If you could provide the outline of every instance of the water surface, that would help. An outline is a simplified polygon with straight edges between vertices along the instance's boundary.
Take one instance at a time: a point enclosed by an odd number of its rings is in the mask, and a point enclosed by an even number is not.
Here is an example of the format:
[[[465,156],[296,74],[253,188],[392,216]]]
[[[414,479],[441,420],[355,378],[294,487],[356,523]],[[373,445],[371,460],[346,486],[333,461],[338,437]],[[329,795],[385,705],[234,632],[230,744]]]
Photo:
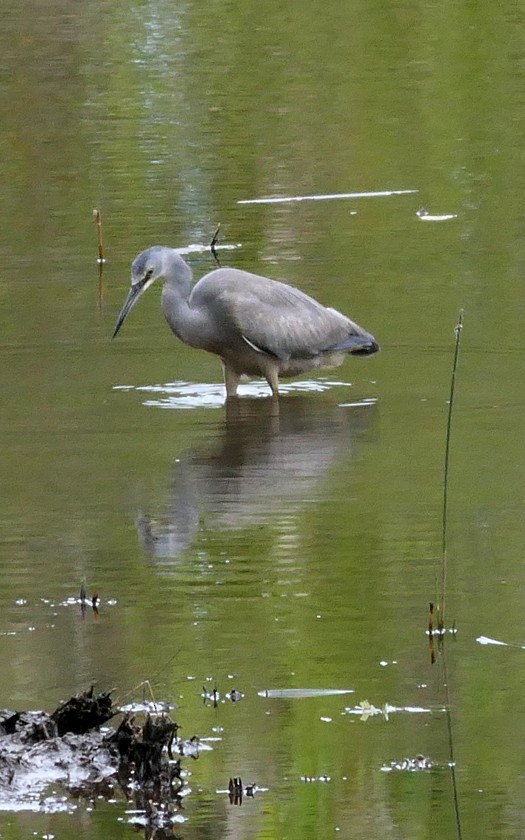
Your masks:
[[[463,834],[515,840],[523,836],[523,571],[524,401],[522,181],[523,93],[523,28],[513,4],[438,7],[428,2],[372,7],[336,0],[287,10],[270,0],[249,5],[187,2],[43,4],[5,3],[0,41],[2,298],[0,357],[2,473],[0,662],[4,686],[0,706],[48,709],[91,682],[124,695],[148,677],[158,698],[173,703],[184,734],[213,738],[213,749],[188,766],[191,791],[177,836],[348,837],[456,837],[444,684],[448,682]],[[113,344],[109,336],[128,287],[130,259],[152,243],[184,247],[196,277],[215,265],[205,249],[220,221],[222,244],[241,246],[221,253],[221,261],[287,281],[348,314],[375,334],[383,351],[370,359],[351,359],[331,375],[286,383],[277,417],[263,383],[247,383],[235,409],[224,408],[219,361],[175,342],[159,311],[158,288],[144,297]],[[448,681],[440,654],[432,666],[425,623],[440,575],[442,459],[455,324],[460,306],[466,310],[451,448],[447,619],[459,630],[447,643]],[[125,801],[76,801],[72,814],[1,813],[1,836],[130,837]],[[93,206],[102,211],[107,262],[100,301]],[[236,807],[225,792],[234,775],[265,789]],[[101,598],[99,614],[81,614],[77,601],[81,581]],[[244,201],[343,194],[356,197],[249,204]],[[236,704],[224,698],[234,688],[245,696]],[[509,646],[477,643],[482,636]],[[205,700],[217,688],[219,703]]]

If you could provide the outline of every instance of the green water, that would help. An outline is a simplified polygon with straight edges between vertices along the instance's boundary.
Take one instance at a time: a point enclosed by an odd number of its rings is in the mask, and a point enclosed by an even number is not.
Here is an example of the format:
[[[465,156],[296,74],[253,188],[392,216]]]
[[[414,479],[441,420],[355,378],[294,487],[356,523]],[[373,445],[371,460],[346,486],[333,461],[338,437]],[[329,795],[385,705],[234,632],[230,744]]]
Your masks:
[[[212,751],[189,765],[191,789],[176,836],[291,838],[456,838],[451,782],[442,656],[432,666],[425,634],[427,610],[440,576],[443,451],[455,324],[460,306],[465,313],[451,445],[447,619],[459,628],[446,650],[462,835],[511,840],[523,837],[524,651],[478,644],[479,635],[523,645],[525,456],[523,446],[525,350],[523,342],[525,249],[523,235],[524,39],[520,4],[306,2],[287,7],[277,3],[46,2],[6,0],[0,37],[0,241],[1,253],[0,422],[2,501],[0,513],[0,667],[3,678],[0,706],[47,709],[91,682],[122,695],[149,677],[159,698],[175,701],[183,734],[219,737]],[[111,332],[128,287],[130,260],[149,244],[207,245],[220,221],[222,242],[242,246],[220,257],[233,265],[290,282],[354,318],[377,336],[383,352],[320,377],[291,383],[276,419],[262,388],[247,390],[233,413],[223,408],[219,361],[177,343],[163,321],[155,288],[139,303],[113,344]],[[129,837],[124,802],[80,802],[73,814],[0,813],[0,836]],[[414,195],[241,206],[242,199],[412,189]],[[270,700],[256,695],[262,689],[350,688],[354,695]],[[235,808],[222,791],[234,774],[269,789]],[[368,718],[343,712],[360,702],[435,710]],[[102,600],[98,617],[67,604],[83,580]],[[239,704],[202,704],[202,685],[245,692]],[[94,206],[102,210],[106,263],[99,295]],[[421,754],[433,761],[433,770],[382,772],[381,767]],[[196,277],[214,266],[204,252],[189,258]],[[419,208],[458,218],[434,223],[416,217]]]

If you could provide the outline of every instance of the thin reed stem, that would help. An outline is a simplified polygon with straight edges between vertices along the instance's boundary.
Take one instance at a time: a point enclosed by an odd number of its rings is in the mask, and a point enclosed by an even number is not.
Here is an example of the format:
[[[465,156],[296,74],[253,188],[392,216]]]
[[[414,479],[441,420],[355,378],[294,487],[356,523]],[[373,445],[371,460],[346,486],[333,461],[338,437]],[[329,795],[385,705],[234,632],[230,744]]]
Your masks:
[[[449,764],[451,779],[453,796],[454,814],[457,840],[462,840],[462,832],[459,801],[459,795],[457,782],[456,767],[452,721],[449,683],[447,667],[446,651],[444,646],[442,652],[443,674],[443,679],[445,687],[446,701],[446,714],[449,752]]]
[[[463,324],[463,310],[460,310],[457,324],[455,328],[455,349],[451,377],[446,435],[444,465],[443,500],[442,531],[442,549],[441,586],[439,610],[440,614],[438,627],[439,631],[444,631],[447,575],[447,532],[448,510],[448,485],[451,432],[456,377],[459,355],[460,341]]]

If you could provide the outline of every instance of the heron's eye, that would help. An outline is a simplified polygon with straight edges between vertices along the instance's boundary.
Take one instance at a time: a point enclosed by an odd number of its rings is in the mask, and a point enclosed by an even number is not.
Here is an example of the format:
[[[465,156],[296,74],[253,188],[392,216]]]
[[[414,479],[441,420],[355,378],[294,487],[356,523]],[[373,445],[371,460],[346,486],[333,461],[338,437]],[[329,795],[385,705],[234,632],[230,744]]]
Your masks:
[[[151,268],[146,271],[144,279],[145,282],[150,279],[153,274],[153,269]]]

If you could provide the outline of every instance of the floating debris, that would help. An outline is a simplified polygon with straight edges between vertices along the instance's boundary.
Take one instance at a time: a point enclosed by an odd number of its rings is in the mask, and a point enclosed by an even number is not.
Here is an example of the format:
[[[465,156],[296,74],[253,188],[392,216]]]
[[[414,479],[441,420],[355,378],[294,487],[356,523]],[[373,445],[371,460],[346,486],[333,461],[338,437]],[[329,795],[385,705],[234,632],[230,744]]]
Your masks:
[[[243,799],[245,797],[253,799],[256,793],[267,792],[269,788],[261,787],[255,783],[243,784],[241,777],[230,777],[228,787],[227,789],[220,789],[216,790],[216,793],[221,794],[227,794],[232,805],[242,805]]]
[[[176,743],[177,752],[182,756],[197,759],[201,752],[212,751],[213,747],[209,746],[209,742],[222,740],[218,738],[213,738],[201,739],[196,736],[194,736],[184,741],[178,740]]]
[[[205,703],[212,703],[215,708],[220,702],[229,701],[233,703],[238,702],[244,698],[244,693],[236,688],[232,689],[224,695],[223,699],[219,691],[216,686],[210,691],[203,685],[201,695]]]
[[[299,688],[291,689],[269,689],[256,692],[261,697],[275,699],[295,699],[313,697],[319,697],[335,695],[343,695],[355,692],[351,689],[303,689]]]
[[[400,712],[416,714],[423,713],[431,714],[433,710],[429,708],[414,706],[397,707],[389,704],[388,703],[381,707],[375,707],[366,700],[364,700],[354,707],[346,707],[341,714],[346,715],[358,715],[363,722],[372,717],[382,716],[387,721],[391,714]],[[439,711],[445,711],[445,709],[440,708]]]
[[[84,616],[88,606],[90,605],[95,615],[98,615],[98,608],[100,604],[100,598],[98,592],[94,592],[89,598],[86,592],[85,579],[83,579],[81,583],[78,603],[80,604],[82,616]]]
[[[481,636],[476,638],[476,642],[481,645],[487,645],[502,646],[516,648],[521,649],[525,649],[525,645],[521,645],[518,643],[510,643],[494,639],[485,636]]]
[[[414,772],[432,769],[433,765],[431,760],[422,755],[418,755],[413,758],[405,758],[400,761],[393,761],[381,767],[381,771],[385,772],[400,771],[405,771]]]
[[[327,775],[313,776],[305,776],[300,776],[300,781],[307,783],[311,783],[316,782],[326,783],[331,781],[331,777]]]
[[[418,189],[406,189],[404,190],[388,190],[357,192],[340,193],[330,194],[318,194],[302,196],[294,196],[274,197],[240,200],[236,203],[240,205],[263,204],[292,203],[291,202],[349,199],[392,196],[419,193]]]
[[[151,700],[145,700],[147,701],[133,702],[119,707],[119,712],[126,714],[140,714],[138,713],[149,714],[150,716],[161,715],[165,715],[174,709],[175,705],[170,703]]]
[[[53,608],[60,607],[80,606],[82,614],[84,613],[89,606],[97,616],[99,608],[103,603],[108,606],[115,606],[118,602],[113,598],[109,598],[103,602],[99,593],[95,591],[92,595],[88,595],[82,586],[78,596],[69,596],[62,601],[55,602],[55,600],[40,598],[40,601],[48,606]]]
[[[476,641],[480,644],[485,645],[509,646],[506,642],[501,641],[484,636],[476,637]]]
[[[422,208],[416,211],[416,216],[423,221],[430,221],[434,222],[445,221],[454,219],[458,218],[458,214],[444,214],[440,215],[430,214],[426,209]]]
[[[225,698],[229,700],[233,703],[238,702],[244,698],[244,693],[239,690],[234,688],[229,692],[225,694]]]
[[[363,407],[365,408],[374,406],[378,402],[377,398],[371,397],[369,398],[363,398],[363,399],[351,402],[339,403],[338,406],[340,408],[348,408]]]
[[[437,609],[435,610],[433,601],[429,603],[428,622],[428,628],[425,634],[431,638],[435,637],[441,640],[448,634],[453,636],[457,635],[457,628],[454,620],[450,628],[445,628],[442,622],[443,609],[442,605],[438,605]],[[437,623],[434,627],[434,615],[437,615]],[[447,475],[448,471],[447,469],[444,475]]]
[[[220,700],[220,694],[216,686],[212,691],[208,691],[204,685],[202,688],[201,696],[205,704],[211,702],[216,708]]]

